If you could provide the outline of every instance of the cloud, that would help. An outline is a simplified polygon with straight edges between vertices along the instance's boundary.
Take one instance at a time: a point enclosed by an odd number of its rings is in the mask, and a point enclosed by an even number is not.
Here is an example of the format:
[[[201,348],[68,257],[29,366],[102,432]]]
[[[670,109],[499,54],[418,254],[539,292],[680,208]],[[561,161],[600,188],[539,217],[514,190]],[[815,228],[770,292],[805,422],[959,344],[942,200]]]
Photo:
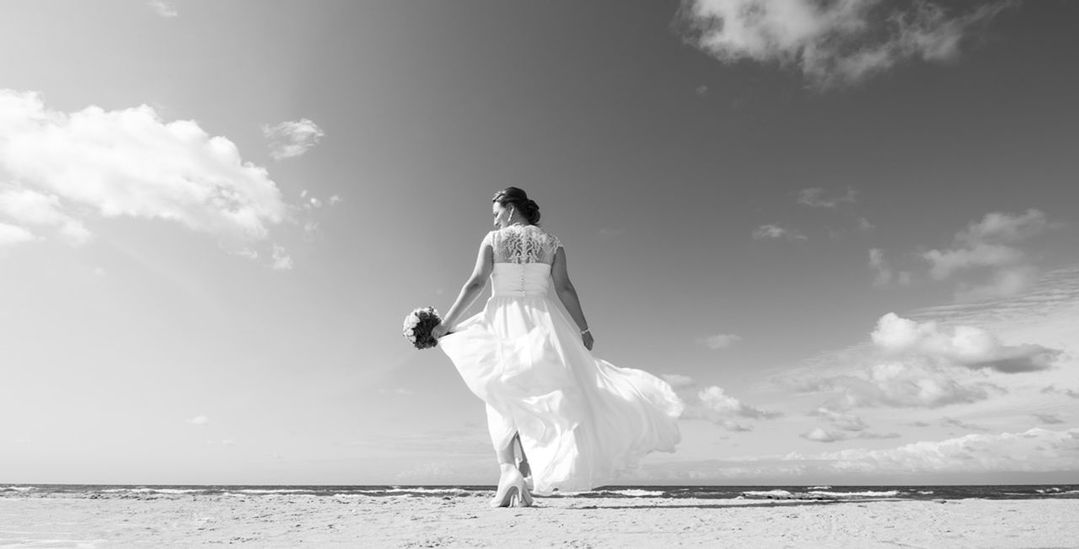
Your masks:
[[[697,396],[704,409],[718,415],[757,419],[766,419],[778,417],[779,413],[765,411],[748,405],[733,397],[727,395],[723,389],[717,386],[710,386],[701,390]]]
[[[800,435],[801,437],[811,441],[827,443],[853,439],[880,439],[897,438],[901,436],[897,433],[876,433],[867,431],[855,432],[849,432],[823,427],[816,427],[811,430]]]
[[[1024,432],[991,434],[972,434],[936,441],[919,441],[895,447],[874,450],[854,448],[812,453],[794,452],[778,455],[762,455],[681,462],[662,462],[646,466],[646,473],[671,483],[672,479],[700,484],[724,481],[730,484],[767,481],[791,484],[819,483],[850,484],[879,484],[883,481],[896,484],[910,484],[931,479],[948,483],[959,481],[998,482],[1009,473],[1063,473],[1062,478],[1070,478],[1079,467],[1079,428],[1057,431],[1041,428],[1034,428]],[[826,433],[815,438],[827,438]]]
[[[937,364],[962,366],[973,369],[988,369],[1003,373],[1029,372],[1048,369],[1063,355],[1062,351],[1033,344],[1005,345],[994,335],[982,329],[969,326],[956,326],[950,331],[940,328],[934,320],[921,323],[900,317],[893,313],[889,313],[879,318],[876,329],[870,334],[874,344],[891,355],[923,357]]]
[[[984,432],[990,430],[987,428],[976,424],[965,422],[955,418],[949,417],[944,417],[938,422],[945,427],[954,427],[967,430]]]
[[[275,270],[290,270],[294,267],[294,263],[291,257],[287,253],[284,247],[274,244],[272,251],[272,268]]]
[[[866,430],[868,427],[860,417],[847,413],[830,409],[826,407],[820,407],[809,414],[812,416],[820,417],[826,420],[838,429],[850,432],[857,432]]]
[[[1059,389],[1054,385],[1050,385],[1039,391],[1043,394],[1059,394],[1067,396],[1073,398],[1079,399],[1079,391],[1071,389]]]
[[[311,120],[304,118],[294,121],[284,121],[272,126],[268,125],[263,125],[263,134],[270,142],[270,155],[277,160],[301,156],[317,144],[324,135],[323,130]]]
[[[834,195],[826,198],[824,189],[817,187],[813,187],[800,190],[798,197],[798,203],[805,206],[817,208],[835,208],[844,203],[855,203],[857,194],[853,188],[848,187],[845,193],[841,195]]]
[[[709,91],[709,87],[706,85],[699,85],[695,90],[695,94],[702,97],[707,95]]]
[[[914,360],[876,363],[852,374],[826,376],[803,381],[799,388],[805,391],[838,391],[842,398],[833,402],[833,406],[844,408],[881,406],[934,408],[956,404],[976,402],[988,398],[991,393],[1003,393],[1003,389],[987,382],[964,382],[957,371]]]
[[[329,199],[329,204],[332,206],[337,204],[343,201],[343,200],[340,196],[335,194],[336,195],[331,195]]]
[[[209,424],[209,418],[204,415],[199,415],[192,418],[186,420],[187,423],[194,425],[199,425],[201,426]]]
[[[676,390],[694,386],[696,382],[691,377],[679,374],[663,374],[662,378]]]
[[[998,212],[987,213],[982,220],[970,223],[967,228],[956,234],[952,248],[929,250],[921,255],[931,264],[930,276],[937,280],[945,280],[957,275],[971,271],[986,273],[980,283],[961,282],[956,297],[961,301],[974,301],[1015,295],[1031,286],[1039,272],[1018,244],[1042,233],[1051,226],[1044,212],[1030,208],[1026,213],[1016,215]]]
[[[1056,414],[1044,413],[1036,413],[1032,415],[1042,423],[1047,425],[1060,424],[1065,423],[1065,420]]]
[[[747,419],[758,420],[772,419],[781,416],[778,412],[767,411],[756,408],[728,395],[721,387],[713,385],[698,390],[696,381],[688,376],[677,374],[667,374],[663,376],[686,405],[681,416],[685,419],[703,419],[721,426],[730,431],[748,431],[752,428],[738,421]]]
[[[756,240],[773,239],[800,240],[807,240],[807,237],[795,231],[778,226],[774,224],[766,224],[759,227],[753,231],[752,236]]]
[[[708,347],[715,350],[728,348],[740,342],[743,338],[740,336],[733,334],[715,334],[702,339],[701,342]]]
[[[823,89],[856,83],[901,63],[913,60],[939,62],[957,59],[962,42],[1013,2],[990,2],[958,14],[954,5],[947,10],[935,3],[924,1],[898,4],[879,0],[845,0],[830,2],[810,0],[682,0],[678,19],[683,27],[683,40],[725,63],[733,63],[742,60],[797,68],[812,86]]]
[[[901,286],[909,286],[911,282],[911,273],[907,271],[894,271],[890,264],[885,257],[883,250],[877,248],[869,249],[869,267],[876,272],[873,282],[873,286],[878,287],[883,287],[888,286],[894,283]]]
[[[230,242],[265,239],[271,226],[284,220],[288,212],[277,186],[264,169],[242,160],[236,146],[226,138],[207,134],[193,120],[163,122],[152,107],[144,106],[108,111],[94,105],[70,114],[47,108],[37,93],[0,90],[0,176],[6,175],[11,182],[3,190],[6,217],[17,218],[17,223],[55,226],[64,238],[77,242],[90,237],[83,220],[92,213],[108,218],[123,217],[167,220]]]
[[[92,236],[90,232],[81,221],[63,212],[59,199],[56,195],[47,195],[29,189],[19,188],[12,185],[0,185],[0,214],[10,219],[25,225],[54,226],[58,228],[59,234],[73,244],[78,245],[87,242]]]
[[[1079,429],[1059,431],[1034,428],[1022,433],[972,434],[936,442],[922,441],[884,450],[849,449],[809,456],[794,454],[787,455],[787,460],[829,461],[828,468],[838,472],[865,473],[903,472],[911,473],[944,472],[976,473],[981,472],[1036,472],[1074,470],[1079,468]]]
[[[29,231],[21,227],[0,222],[0,248],[33,241],[37,238]]]
[[[158,15],[165,18],[173,18],[178,16],[179,14],[175,7],[163,0],[148,0],[147,5]]]

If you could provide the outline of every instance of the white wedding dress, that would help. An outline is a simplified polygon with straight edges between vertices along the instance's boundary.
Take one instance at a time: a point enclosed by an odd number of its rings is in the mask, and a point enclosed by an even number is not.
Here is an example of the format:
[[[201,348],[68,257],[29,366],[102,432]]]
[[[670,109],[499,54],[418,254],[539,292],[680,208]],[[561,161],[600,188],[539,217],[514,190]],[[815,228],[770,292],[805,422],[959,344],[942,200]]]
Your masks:
[[[452,361],[470,390],[486,403],[489,433],[495,448],[505,448],[516,432],[529,462],[536,494],[545,495],[557,491],[585,491],[613,481],[619,471],[635,466],[639,458],[651,451],[673,452],[680,438],[677,420],[685,406],[668,383],[645,371],[619,367],[596,357],[584,346],[577,326],[554,291],[551,276],[551,264],[560,241],[535,225],[513,225],[488,233],[483,242],[493,247],[492,293],[483,310],[450,328],[455,331],[440,338],[438,345]]]

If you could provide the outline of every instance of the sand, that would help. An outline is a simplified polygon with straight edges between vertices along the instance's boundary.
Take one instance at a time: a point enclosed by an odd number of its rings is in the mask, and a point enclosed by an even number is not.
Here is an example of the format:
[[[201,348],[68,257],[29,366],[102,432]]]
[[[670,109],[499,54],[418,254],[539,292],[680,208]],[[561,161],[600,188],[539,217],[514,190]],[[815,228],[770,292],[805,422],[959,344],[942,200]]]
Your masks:
[[[185,546],[244,544],[261,547],[326,546],[373,547],[894,547],[1079,547],[1079,499],[820,502],[792,501],[643,498],[537,498],[536,508],[489,509],[486,495],[431,497],[314,496],[304,495],[129,495],[93,498],[88,496],[0,497],[0,546],[57,547]]]

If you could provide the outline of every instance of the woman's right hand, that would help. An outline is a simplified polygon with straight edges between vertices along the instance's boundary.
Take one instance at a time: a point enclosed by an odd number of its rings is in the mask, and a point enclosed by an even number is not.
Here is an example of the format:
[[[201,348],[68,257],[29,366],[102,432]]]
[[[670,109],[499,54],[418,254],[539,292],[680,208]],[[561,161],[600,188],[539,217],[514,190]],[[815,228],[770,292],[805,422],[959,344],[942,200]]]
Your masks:
[[[594,343],[593,337],[590,332],[587,332],[582,335],[582,340],[585,346],[588,350],[592,350]]]

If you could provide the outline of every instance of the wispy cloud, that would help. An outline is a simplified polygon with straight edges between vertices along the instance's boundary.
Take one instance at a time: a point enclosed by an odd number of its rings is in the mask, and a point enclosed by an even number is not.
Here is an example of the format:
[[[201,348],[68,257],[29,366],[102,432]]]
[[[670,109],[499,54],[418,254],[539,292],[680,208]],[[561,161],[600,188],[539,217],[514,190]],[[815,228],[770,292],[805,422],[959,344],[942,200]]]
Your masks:
[[[903,472],[987,472],[1062,471],[1079,469],[1079,429],[1057,431],[1035,428],[1021,433],[975,434],[939,441],[923,441],[883,450],[852,449],[807,456],[792,454],[785,457],[789,460],[819,460],[829,462],[829,467],[836,470],[862,473]]]
[[[970,301],[1010,296],[1027,289],[1036,279],[1038,272],[1034,264],[1018,244],[1040,234],[1051,226],[1045,214],[1034,208],[1022,214],[1012,214],[997,212],[986,214],[982,220],[970,223],[967,228],[956,234],[952,248],[929,250],[922,255],[931,265],[930,276],[938,280],[944,280],[968,272],[987,272],[988,276],[977,282],[962,281],[957,292],[957,300]]]
[[[208,425],[210,420],[207,416],[203,415],[200,415],[187,419],[186,422],[193,425],[197,425],[201,426]]]
[[[895,271],[885,256],[883,250],[877,248],[869,249],[869,267],[876,273],[873,282],[873,286],[878,287],[885,287],[894,284],[901,286],[907,286],[911,284],[912,276],[909,271]]]
[[[820,427],[818,426],[805,433],[800,434],[801,437],[811,441],[827,443],[855,439],[882,439],[899,438],[901,435],[897,433],[878,433],[869,431],[849,432],[827,427]]]
[[[953,427],[966,430],[973,431],[986,432],[990,430],[988,428],[974,423],[966,422],[956,418],[945,416],[939,422],[940,425],[946,427]]]
[[[857,193],[854,188],[848,187],[844,193],[829,196],[823,188],[817,187],[802,189],[798,194],[798,204],[809,207],[818,208],[836,208],[845,203],[852,204],[857,201]]]
[[[808,0],[682,0],[678,19],[684,28],[684,40],[726,64],[746,60],[796,67],[813,87],[821,89],[856,83],[904,62],[915,60],[937,62],[955,59],[959,55],[961,43],[1013,2],[1007,1],[983,3],[963,12],[954,4],[946,8],[937,3],[926,1],[899,4],[877,0],[846,0],[831,2]]]
[[[758,227],[752,233],[752,237],[757,240],[783,239],[793,241],[803,241],[808,239],[806,236],[794,230],[785,228],[775,224],[766,224]]]
[[[728,348],[738,343],[743,339],[741,336],[734,334],[723,334],[721,333],[708,336],[700,339],[699,341],[709,348],[716,350]]]
[[[800,435],[803,438],[817,442],[823,442],[827,443],[852,439],[872,439],[895,438],[901,436],[896,433],[878,433],[870,430],[868,425],[859,417],[847,412],[835,410],[825,407],[820,407],[809,414],[826,422],[827,426],[818,426]]]
[[[0,222],[0,248],[33,241],[37,238],[29,231],[25,228]]]
[[[1066,396],[1073,398],[1079,399],[1079,391],[1071,389],[1062,389],[1058,388],[1054,385],[1049,385],[1041,390],[1041,394],[1058,394]]]
[[[83,242],[91,235],[84,221],[91,215],[168,220],[232,243],[265,239],[272,225],[285,221],[288,209],[275,182],[269,178],[266,170],[243,160],[236,146],[225,137],[207,135],[194,121],[163,122],[153,109],[145,105],[121,110],[107,110],[93,106],[69,114],[48,108],[37,93],[0,90],[0,172],[16,182],[0,189],[0,218],[6,217],[9,225],[53,226],[68,241]]]
[[[1051,425],[1062,424],[1066,421],[1057,414],[1045,413],[1036,413],[1032,415],[1042,423],[1047,425]]]
[[[263,125],[263,134],[269,140],[270,154],[275,160],[301,156],[317,144],[324,135],[323,130],[311,120],[303,118],[295,121],[286,121],[273,125]]]
[[[274,244],[272,250],[272,268],[275,270],[289,270],[293,269],[294,265],[293,259],[288,254],[284,247],[276,244]]]
[[[164,0],[148,0],[147,5],[158,15],[165,18],[173,18],[179,16],[179,12],[172,4],[167,2]]]

